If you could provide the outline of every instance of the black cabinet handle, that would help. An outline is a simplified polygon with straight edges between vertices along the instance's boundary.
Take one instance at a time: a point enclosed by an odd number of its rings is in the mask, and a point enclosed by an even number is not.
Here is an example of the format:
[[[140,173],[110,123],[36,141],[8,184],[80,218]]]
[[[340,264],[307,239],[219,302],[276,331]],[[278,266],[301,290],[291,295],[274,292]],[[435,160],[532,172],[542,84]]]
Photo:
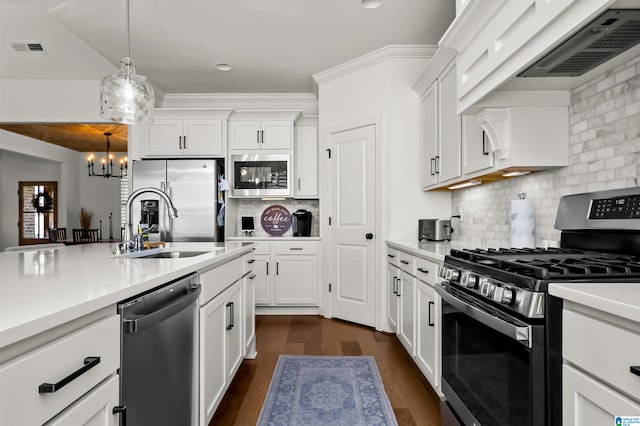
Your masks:
[[[226,327],[226,330],[231,330],[233,327],[233,302],[229,302],[225,305],[229,310],[229,319],[228,323]]]
[[[395,255],[390,254],[386,255],[390,258],[395,258]]]
[[[440,173],[439,168],[440,158],[439,156],[435,156],[435,165],[436,165],[435,169],[435,173],[438,174]]]
[[[400,262],[406,265],[410,264],[409,263],[409,262],[405,260],[401,260]]]
[[[430,173],[433,177],[434,174],[435,176],[434,167],[435,158],[431,158],[430,160],[430,164],[431,168]]]
[[[393,277],[393,283],[392,290],[393,288],[393,293],[397,295],[398,290],[397,287],[397,277]]]
[[[487,148],[487,144],[486,133],[484,130],[482,133],[482,151],[483,155],[489,155],[489,151]]]
[[[417,268],[418,271],[423,273],[428,274],[429,272],[429,271],[422,268]]]
[[[266,262],[266,274],[268,277],[269,273],[269,262]]]
[[[400,288],[401,290],[401,278],[397,278],[397,290],[396,295],[399,297],[401,297]]]
[[[182,136],[179,136],[179,149],[182,149]]]
[[[255,279],[257,275],[255,274],[253,274],[248,277],[248,278],[253,280],[254,279]]]
[[[301,251],[304,249],[301,247],[290,247],[290,251]]]
[[[279,273],[279,262],[276,262],[276,275],[280,274]]]
[[[429,302],[428,303],[428,325],[430,326],[434,326],[434,322],[432,320],[431,308],[434,304],[435,303],[431,301]]]
[[[86,357],[84,360],[84,366],[69,375],[58,382],[53,384],[51,383],[44,383],[40,384],[38,390],[40,394],[45,393],[54,393],[89,370],[94,367],[100,363],[100,357]]]
[[[260,131],[258,130],[256,132],[257,142],[259,145],[260,141]]]
[[[185,136],[183,136],[183,149],[187,149],[187,145],[186,143],[187,137]]]
[[[250,264],[253,264],[255,261],[255,259],[252,259],[248,260],[249,265]]]
[[[125,406],[114,406],[112,412],[114,414],[120,414],[121,418],[121,421],[120,426],[126,426],[126,411],[127,407]]]
[[[630,372],[635,375],[640,376],[640,366],[631,366],[630,368]]]
[[[261,143],[264,143],[264,131],[262,130],[260,131],[261,137]]]

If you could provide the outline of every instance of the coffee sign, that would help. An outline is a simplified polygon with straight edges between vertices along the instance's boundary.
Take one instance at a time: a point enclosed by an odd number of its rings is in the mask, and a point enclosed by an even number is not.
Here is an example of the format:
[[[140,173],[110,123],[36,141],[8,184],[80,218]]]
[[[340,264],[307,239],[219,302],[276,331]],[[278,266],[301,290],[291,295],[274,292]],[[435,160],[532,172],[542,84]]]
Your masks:
[[[278,205],[272,205],[265,209],[263,213],[262,212],[261,222],[263,229],[269,234],[273,236],[281,236],[291,227],[292,221],[291,215],[285,207]]]

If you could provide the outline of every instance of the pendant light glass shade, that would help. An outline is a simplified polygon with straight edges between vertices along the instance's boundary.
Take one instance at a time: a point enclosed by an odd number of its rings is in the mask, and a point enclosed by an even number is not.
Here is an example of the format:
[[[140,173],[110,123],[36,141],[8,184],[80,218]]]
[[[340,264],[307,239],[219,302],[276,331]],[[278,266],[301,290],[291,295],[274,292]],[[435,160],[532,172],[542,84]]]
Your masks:
[[[153,123],[154,92],[146,77],[136,74],[133,62],[128,56],[121,59],[121,70],[116,74],[107,76],[102,80],[100,92],[100,113],[103,118],[115,122],[126,124],[148,124]]]
[[[153,123],[154,92],[152,87],[145,77],[137,74],[130,53],[129,8],[129,0],[126,0],[126,56],[121,59],[121,67],[118,73],[103,78],[100,90],[100,116],[107,120],[125,124],[148,124]]]

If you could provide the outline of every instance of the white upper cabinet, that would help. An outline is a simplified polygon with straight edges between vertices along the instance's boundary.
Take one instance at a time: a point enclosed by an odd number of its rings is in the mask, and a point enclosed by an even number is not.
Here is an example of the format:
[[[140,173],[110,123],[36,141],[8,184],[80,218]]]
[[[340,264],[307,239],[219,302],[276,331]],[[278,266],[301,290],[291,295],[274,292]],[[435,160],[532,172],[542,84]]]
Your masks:
[[[294,198],[318,198],[318,125],[297,125],[295,133],[294,156],[295,160],[294,167],[295,172],[294,193]]]
[[[232,110],[206,109],[156,109],[154,121],[151,125],[140,125],[138,131],[138,138],[132,138],[132,143],[137,145],[137,154],[133,151],[132,158],[197,156],[204,157],[224,157],[226,153],[226,120]]]
[[[238,151],[275,150],[292,150],[294,138],[294,122],[301,117],[301,111],[236,111],[230,118],[228,126],[229,128],[229,150]]]

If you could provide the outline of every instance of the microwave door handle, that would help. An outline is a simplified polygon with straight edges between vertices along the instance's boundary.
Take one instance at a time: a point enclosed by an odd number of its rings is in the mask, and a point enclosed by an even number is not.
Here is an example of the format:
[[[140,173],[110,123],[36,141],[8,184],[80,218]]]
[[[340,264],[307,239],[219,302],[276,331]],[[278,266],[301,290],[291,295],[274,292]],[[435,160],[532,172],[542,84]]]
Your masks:
[[[529,348],[532,348],[531,335],[531,326],[516,326],[493,316],[481,310],[470,305],[448,293],[443,285],[439,283],[435,289],[442,299],[460,311],[494,330],[499,332],[525,345]]]

